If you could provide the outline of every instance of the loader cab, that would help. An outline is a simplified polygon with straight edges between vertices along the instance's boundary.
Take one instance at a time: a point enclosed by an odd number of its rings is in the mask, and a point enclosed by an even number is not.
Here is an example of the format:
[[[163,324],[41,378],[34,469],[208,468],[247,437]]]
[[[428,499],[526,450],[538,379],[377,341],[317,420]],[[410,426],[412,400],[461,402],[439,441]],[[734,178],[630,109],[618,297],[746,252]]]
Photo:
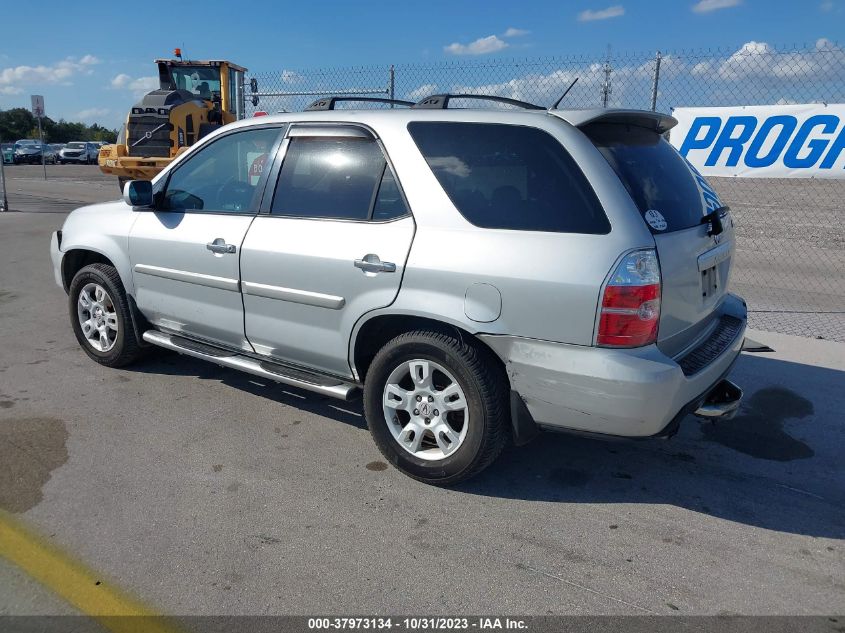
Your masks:
[[[160,90],[182,90],[192,94],[195,98],[214,103],[222,111],[224,122],[230,122],[243,118],[245,113],[242,111],[244,74],[247,69],[227,61],[218,60],[198,61],[167,59],[156,60],[159,71]]]

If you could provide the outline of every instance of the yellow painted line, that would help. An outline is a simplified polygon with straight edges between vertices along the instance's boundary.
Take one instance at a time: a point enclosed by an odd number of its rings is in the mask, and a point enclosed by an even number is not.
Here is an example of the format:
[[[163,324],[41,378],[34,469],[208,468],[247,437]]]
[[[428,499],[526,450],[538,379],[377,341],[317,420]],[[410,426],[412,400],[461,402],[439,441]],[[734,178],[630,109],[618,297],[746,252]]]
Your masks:
[[[174,633],[178,630],[170,625],[165,619],[126,594],[80,562],[75,560],[30,530],[6,512],[0,510],[0,554],[82,613],[95,619],[105,628],[116,633]]]

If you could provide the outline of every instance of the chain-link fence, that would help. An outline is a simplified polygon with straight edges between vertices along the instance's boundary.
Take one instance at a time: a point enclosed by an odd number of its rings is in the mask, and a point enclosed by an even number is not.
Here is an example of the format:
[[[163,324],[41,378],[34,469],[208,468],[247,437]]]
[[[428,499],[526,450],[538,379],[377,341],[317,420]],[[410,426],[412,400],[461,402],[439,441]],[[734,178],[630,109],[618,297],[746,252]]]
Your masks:
[[[491,60],[254,73],[249,78],[257,80],[259,106],[246,105],[248,114],[258,109],[270,112],[301,110],[319,96],[336,94],[389,97],[414,101],[439,92],[493,94],[550,106],[570,87],[560,108],[621,107],[664,110],[686,106],[738,106],[801,103],[845,103],[845,49],[827,40],[819,40],[815,45],[786,48],[751,42],[735,50],[686,51],[640,54],[608,54],[607,58],[563,57]],[[807,179],[711,178],[723,201],[731,207],[737,227],[737,253],[731,287],[749,300],[751,327],[795,334],[845,341],[845,181],[841,179]],[[507,107],[472,102],[472,107]],[[361,107],[353,102],[338,107]]]

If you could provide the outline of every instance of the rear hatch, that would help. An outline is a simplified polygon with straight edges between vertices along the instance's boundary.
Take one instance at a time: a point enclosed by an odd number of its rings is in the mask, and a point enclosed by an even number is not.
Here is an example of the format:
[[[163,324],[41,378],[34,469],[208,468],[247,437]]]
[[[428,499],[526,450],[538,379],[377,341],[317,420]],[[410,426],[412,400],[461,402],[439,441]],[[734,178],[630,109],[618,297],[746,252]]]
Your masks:
[[[702,223],[704,216],[723,207],[719,197],[702,176],[654,129],[618,122],[595,122],[580,127],[610,164],[630,194],[654,237],[662,274],[661,310],[657,345],[666,355],[675,356],[709,333],[719,306],[727,291],[731,262],[734,250],[734,236],[732,221],[726,210],[719,213],[723,231],[715,236],[711,222]]]

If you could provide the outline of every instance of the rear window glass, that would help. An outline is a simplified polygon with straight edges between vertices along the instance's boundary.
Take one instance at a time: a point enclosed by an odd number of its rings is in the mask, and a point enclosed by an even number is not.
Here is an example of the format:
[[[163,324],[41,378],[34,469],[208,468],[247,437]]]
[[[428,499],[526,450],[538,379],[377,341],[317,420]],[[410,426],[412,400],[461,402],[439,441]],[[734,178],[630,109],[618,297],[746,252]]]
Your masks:
[[[682,230],[700,224],[704,211],[702,194],[689,167],[681,155],[657,132],[640,127],[621,124],[593,124],[581,128],[607,160],[629,192],[642,214],[650,210],[657,210],[667,222],[666,231]]]
[[[610,232],[610,224],[595,194],[581,171],[559,142],[546,132],[535,128],[514,125],[446,122],[412,122],[408,127],[411,135],[441,185],[461,214],[474,225],[485,228],[571,233],[603,234]]]

